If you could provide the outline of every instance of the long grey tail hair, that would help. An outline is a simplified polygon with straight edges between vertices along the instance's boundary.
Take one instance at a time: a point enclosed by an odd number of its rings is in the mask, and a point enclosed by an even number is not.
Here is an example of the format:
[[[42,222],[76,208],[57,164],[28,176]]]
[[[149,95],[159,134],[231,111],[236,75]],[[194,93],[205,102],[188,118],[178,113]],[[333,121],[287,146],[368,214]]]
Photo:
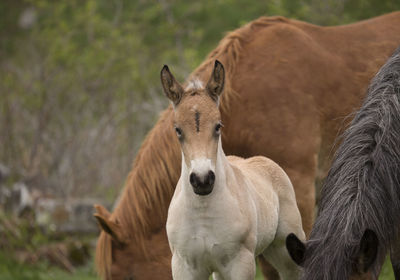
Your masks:
[[[348,279],[352,269],[350,262],[358,252],[360,239],[366,229],[372,229],[376,234],[379,241],[378,257],[384,257],[391,243],[397,236],[400,223],[400,46],[376,75],[370,84],[366,98],[362,106],[355,116],[350,126],[345,132],[322,190],[319,213],[307,244],[306,260],[307,274],[302,277],[305,279]],[[375,264],[375,270],[379,269]]]

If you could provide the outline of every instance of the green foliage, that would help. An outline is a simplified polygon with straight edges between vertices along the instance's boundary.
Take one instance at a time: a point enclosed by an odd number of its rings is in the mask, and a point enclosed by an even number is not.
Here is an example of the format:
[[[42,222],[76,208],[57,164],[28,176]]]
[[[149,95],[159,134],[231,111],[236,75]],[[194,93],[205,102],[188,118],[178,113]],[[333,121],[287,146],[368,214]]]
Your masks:
[[[344,12],[348,18],[353,18],[359,20],[366,19],[374,16],[378,14],[382,14],[400,10],[400,1],[382,0],[353,0],[351,1],[344,1]]]
[[[46,243],[49,241],[49,238],[44,235],[42,230],[38,226],[33,223],[32,219],[29,218],[25,219],[20,219],[11,217],[6,215],[0,210],[0,228],[2,229],[0,233],[0,250],[12,252],[20,248],[24,248],[30,251],[34,251],[36,247]]]
[[[121,186],[141,141],[154,122],[159,111],[168,103],[161,95],[159,74],[162,64],[173,65],[174,73],[181,80],[191,72],[226,33],[260,16],[279,15],[305,20],[319,24],[340,24],[362,19],[400,8],[400,2],[392,0],[356,0],[352,1],[286,0],[259,1],[250,3],[246,0],[209,0],[203,1],[167,0],[132,1],[124,0],[109,1],[105,0],[65,1],[37,0],[14,1],[8,0],[0,3],[0,60],[0,129],[5,132],[0,135],[0,157],[8,165],[41,185],[46,185],[64,195],[92,192],[103,193],[112,188],[110,201],[116,193],[115,186]]]
[[[45,262],[40,262],[34,265],[22,264],[16,261],[10,254],[5,254],[2,250],[0,253],[0,279],[5,280],[51,280],[55,279],[60,280],[79,279],[86,280],[98,279],[93,269],[93,263],[89,263],[87,266],[77,268],[75,272],[71,273],[66,272],[60,269],[49,266],[49,264]]]
[[[282,15],[322,25],[345,24],[400,9],[400,0],[266,0],[262,1],[234,0],[211,0],[199,1],[177,0],[66,0],[62,1],[44,0],[2,0],[0,7],[0,161],[12,169],[13,178],[24,179],[32,186],[40,187],[64,196],[99,195],[113,201],[130,169],[132,160],[144,136],[154,123],[159,113],[167,104],[160,87],[159,72],[163,64],[169,64],[181,82],[205,57],[228,31],[235,29],[260,16]],[[7,261],[1,259],[0,279],[43,279],[39,271],[38,277],[12,276],[17,274],[1,274]],[[31,240],[36,245],[47,241],[39,234],[34,235]],[[17,264],[14,273],[25,273]],[[22,19],[28,19],[28,23],[22,24]]]
[[[33,219],[27,217],[22,219],[5,216],[0,210],[0,279],[37,279],[41,280],[52,279],[96,279],[92,261],[93,248],[92,244],[93,236],[89,235],[83,235],[75,236],[71,235],[65,236],[53,232],[45,231],[34,224]],[[73,264],[75,267],[73,273],[68,273],[60,268],[61,265],[60,256],[65,257],[62,261]],[[59,257],[54,257],[57,251]]]

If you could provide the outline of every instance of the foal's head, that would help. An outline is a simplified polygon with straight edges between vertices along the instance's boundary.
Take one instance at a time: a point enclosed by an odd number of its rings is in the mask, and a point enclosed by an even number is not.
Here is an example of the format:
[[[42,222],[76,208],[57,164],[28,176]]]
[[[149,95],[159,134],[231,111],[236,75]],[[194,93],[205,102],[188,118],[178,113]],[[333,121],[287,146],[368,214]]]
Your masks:
[[[223,65],[218,61],[216,61],[211,77],[205,86],[199,81],[193,81],[184,89],[175,79],[166,65],[161,72],[161,81],[165,93],[172,103],[174,110],[174,127],[177,136],[180,142],[183,155],[183,163],[188,171],[188,179],[193,188],[193,191],[198,195],[207,195],[211,193],[213,189],[215,178],[215,169],[222,125],[220,113],[218,108],[219,98],[224,86],[224,81],[225,75]]]

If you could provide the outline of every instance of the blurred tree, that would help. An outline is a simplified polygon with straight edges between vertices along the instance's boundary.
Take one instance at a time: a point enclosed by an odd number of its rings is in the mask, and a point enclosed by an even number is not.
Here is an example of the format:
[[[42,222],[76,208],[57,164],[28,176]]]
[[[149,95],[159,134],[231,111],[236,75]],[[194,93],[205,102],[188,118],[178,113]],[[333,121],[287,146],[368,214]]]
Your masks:
[[[193,70],[216,45],[225,33],[263,15],[282,15],[324,25],[346,23],[370,17],[400,8],[400,0],[275,0],[250,2],[246,0],[209,0],[201,1],[173,0],[70,0],[66,1],[38,0],[2,0],[0,4],[0,111],[0,159],[33,185],[47,187],[60,195],[75,196],[89,192],[101,195],[109,193],[112,200],[131,167],[131,162],[143,138],[167,103],[161,96],[159,72],[163,64],[173,65],[174,72],[181,81]]]

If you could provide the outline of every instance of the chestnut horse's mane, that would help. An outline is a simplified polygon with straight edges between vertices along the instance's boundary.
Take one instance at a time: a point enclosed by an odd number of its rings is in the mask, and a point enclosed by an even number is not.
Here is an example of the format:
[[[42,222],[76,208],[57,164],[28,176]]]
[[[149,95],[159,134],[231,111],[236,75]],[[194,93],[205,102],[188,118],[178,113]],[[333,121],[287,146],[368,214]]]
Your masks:
[[[166,110],[160,117],[156,125],[147,136],[142,145],[127,179],[122,195],[110,219],[117,220],[119,224],[123,225],[123,229],[128,238],[138,246],[146,258],[146,251],[144,247],[144,239],[150,235],[151,230],[157,230],[152,227],[152,221],[166,221],[167,209],[177,181],[179,169],[177,163],[181,157],[172,146],[172,142],[166,135],[173,132],[170,126],[166,124],[171,116],[170,110]],[[230,79],[233,75],[237,64],[241,56],[243,43],[251,39],[256,29],[278,23],[286,23],[290,21],[283,17],[262,17],[236,30],[229,33],[222,39],[217,47],[211,52],[203,63],[190,75],[189,80],[199,77],[206,80],[217,58],[224,64],[226,72],[225,88],[221,98],[221,111],[228,112],[230,100],[238,95],[232,88]],[[96,252],[96,266],[100,275],[104,278],[110,275],[112,259],[112,241],[110,235],[102,231],[98,240]],[[150,212],[153,216],[149,217]],[[149,211],[151,209],[157,211]]]

